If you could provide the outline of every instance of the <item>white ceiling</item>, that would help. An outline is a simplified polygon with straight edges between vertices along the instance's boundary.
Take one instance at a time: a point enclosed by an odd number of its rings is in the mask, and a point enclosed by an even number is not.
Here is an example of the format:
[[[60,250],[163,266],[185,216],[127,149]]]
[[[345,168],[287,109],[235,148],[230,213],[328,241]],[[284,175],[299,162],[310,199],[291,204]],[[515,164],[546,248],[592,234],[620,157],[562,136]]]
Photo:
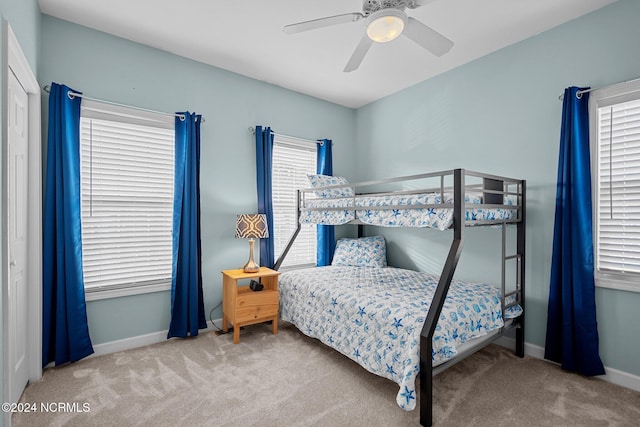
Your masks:
[[[363,20],[291,35],[283,34],[282,27],[287,24],[362,10],[362,0],[187,0],[38,0],[43,13],[237,73],[348,107],[356,108],[408,87],[424,80],[602,7],[617,0],[436,0],[417,9],[407,9],[407,13],[455,42],[450,52],[439,59],[403,36],[386,44],[374,44],[358,69],[348,74],[342,71],[364,32]]]

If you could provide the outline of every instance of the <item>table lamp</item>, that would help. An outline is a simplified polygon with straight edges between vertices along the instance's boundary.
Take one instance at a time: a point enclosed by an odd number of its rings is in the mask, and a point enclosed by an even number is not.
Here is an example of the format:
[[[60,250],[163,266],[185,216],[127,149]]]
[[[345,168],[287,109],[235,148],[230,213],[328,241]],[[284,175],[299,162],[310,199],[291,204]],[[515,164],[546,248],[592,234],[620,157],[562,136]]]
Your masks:
[[[259,271],[260,267],[254,260],[254,238],[269,238],[266,216],[265,214],[242,214],[237,216],[235,238],[249,238],[250,250],[249,261],[243,266],[243,271],[247,273],[254,273]]]

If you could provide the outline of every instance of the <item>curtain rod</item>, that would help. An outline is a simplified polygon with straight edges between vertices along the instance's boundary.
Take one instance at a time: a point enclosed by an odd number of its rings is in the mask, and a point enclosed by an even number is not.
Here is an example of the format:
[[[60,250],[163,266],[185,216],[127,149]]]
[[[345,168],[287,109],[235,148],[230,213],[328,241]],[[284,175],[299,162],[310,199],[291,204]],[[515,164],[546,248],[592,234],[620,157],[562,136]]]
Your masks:
[[[313,140],[306,138],[304,138],[293,136],[277,133],[272,131],[273,136],[278,136],[286,138],[294,139],[305,142],[317,144],[318,143],[323,144],[323,140]],[[249,126],[248,130],[251,134],[255,135],[255,128]],[[333,142],[332,140],[332,144],[333,146]]]
[[[103,100],[89,97],[82,94],[70,91],[67,96],[71,99],[77,97],[92,101],[98,102],[120,107],[135,109],[141,111],[169,116],[178,117],[184,122],[185,117],[183,114],[162,112],[143,108],[141,107],[127,105],[110,101]],[[43,88],[45,92],[50,93],[50,87],[51,86],[47,85]],[[203,116],[202,118],[202,122],[206,122]]]
[[[640,81],[640,78],[635,78],[637,79],[634,79],[605,86],[605,88],[609,88],[630,83],[632,83]],[[584,93],[589,93],[596,90],[603,89],[601,88],[597,88],[595,89],[591,88],[589,89],[579,90],[576,92],[576,96],[579,100],[580,99]],[[559,96],[559,100],[562,101],[564,98],[564,93]]]

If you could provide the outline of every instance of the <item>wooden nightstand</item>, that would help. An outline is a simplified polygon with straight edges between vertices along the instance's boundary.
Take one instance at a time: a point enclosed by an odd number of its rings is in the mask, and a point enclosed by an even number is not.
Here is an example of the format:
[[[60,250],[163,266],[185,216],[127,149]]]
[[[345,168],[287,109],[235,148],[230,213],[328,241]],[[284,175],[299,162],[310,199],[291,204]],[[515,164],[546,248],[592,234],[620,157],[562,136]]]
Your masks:
[[[238,344],[240,327],[272,320],[273,334],[277,334],[279,301],[278,286],[278,272],[262,266],[257,273],[245,273],[242,269],[228,270],[222,271],[223,279],[223,332],[227,332],[229,323],[233,324],[234,343]],[[259,280],[264,286],[264,290],[256,292],[250,289],[249,285],[243,286],[238,285],[239,280],[249,280],[252,279]]]

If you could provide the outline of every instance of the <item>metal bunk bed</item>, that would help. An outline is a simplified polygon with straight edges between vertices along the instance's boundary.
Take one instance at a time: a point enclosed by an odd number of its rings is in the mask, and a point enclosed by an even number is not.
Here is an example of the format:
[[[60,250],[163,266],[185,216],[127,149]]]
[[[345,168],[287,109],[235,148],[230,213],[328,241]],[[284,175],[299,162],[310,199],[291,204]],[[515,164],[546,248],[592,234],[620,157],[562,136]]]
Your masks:
[[[362,236],[364,223],[358,218],[358,210],[366,209],[355,202],[357,197],[396,194],[411,194],[430,191],[440,194],[440,203],[405,205],[367,206],[366,210],[413,209],[451,209],[453,216],[449,227],[453,232],[453,238],[429,309],[420,336],[420,423],[424,426],[432,426],[433,400],[432,380],[433,376],[484,347],[510,330],[515,329],[515,354],[519,357],[524,357],[524,313],[507,323],[499,332],[477,346],[460,353],[453,358],[434,368],[432,361],[432,339],[463,248],[466,226],[501,226],[502,238],[501,304],[503,313],[510,307],[517,304],[524,310],[525,273],[526,181],[460,169],[381,180],[298,190],[298,205],[296,210],[297,226],[273,269],[278,271],[301,229],[300,219],[301,212],[318,210],[327,211],[338,211],[353,210],[353,218],[344,223],[358,224],[358,236]],[[356,193],[361,187],[372,187],[421,179],[439,179],[439,186],[428,189],[385,192]],[[353,197],[346,197],[337,207],[315,206],[307,199],[321,189],[338,189],[352,187]],[[507,218],[471,220],[466,216],[467,209],[496,208],[508,209],[516,214]],[[516,224],[516,253],[506,254],[508,224]],[[507,293],[506,288],[507,262],[515,262],[515,290]],[[480,204],[466,202],[468,193],[479,193],[483,196]],[[481,184],[465,184],[467,177],[476,180],[482,180]],[[515,296],[515,302],[506,305],[504,300],[510,296]],[[507,197],[515,203],[506,204]],[[444,185],[452,179],[452,184]]]

